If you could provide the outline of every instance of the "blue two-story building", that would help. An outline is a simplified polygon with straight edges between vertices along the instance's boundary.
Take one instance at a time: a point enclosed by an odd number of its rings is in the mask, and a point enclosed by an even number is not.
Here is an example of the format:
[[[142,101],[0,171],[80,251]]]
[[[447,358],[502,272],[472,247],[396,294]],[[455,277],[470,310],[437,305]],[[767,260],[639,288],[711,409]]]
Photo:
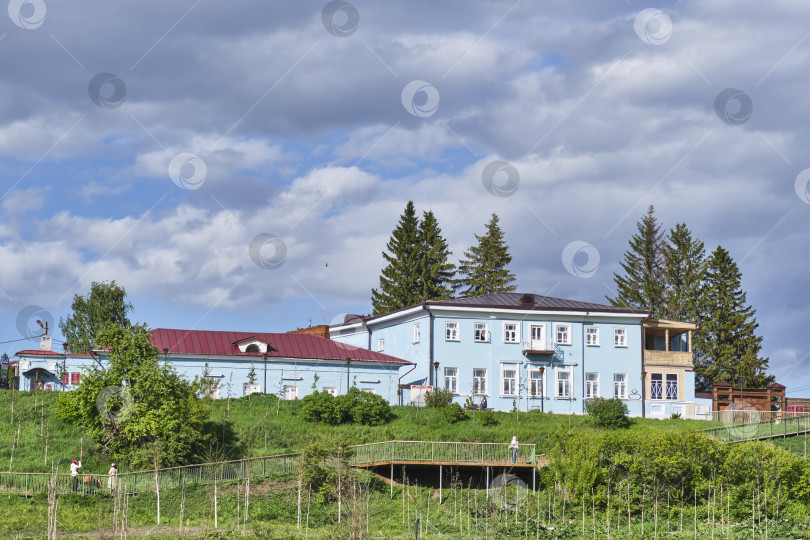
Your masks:
[[[424,386],[445,388],[454,394],[454,401],[462,403],[471,395],[476,405],[486,396],[488,407],[497,410],[539,410],[561,413],[583,413],[586,399],[597,397],[622,399],[632,415],[662,414],[680,409],[651,407],[652,398],[686,404],[690,399],[693,406],[680,408],[685,414],[694,411],[694,375],[689,364],[670,365],[657,371],[655,384],[645,376],[645,349],[660,348],[659,362],[668,362],[666,355],[670,349],[686,354],[679,342],[692,328],[673,327],[672,335],[657,325],[656,331],[669,340],[670,346],[660,340],[645,338],[645,325],[650,321],[645,311],[529,294],[495,293],[475,297],[430,301],[375,317],[347,316],[344,323],[330,327],[330,336],[334,340],[403,358],[416,365],[403,379],[403,402],[420,402]],[[669,380],[670,387],[658,383],[658,377],[674,375],[681,381]]]

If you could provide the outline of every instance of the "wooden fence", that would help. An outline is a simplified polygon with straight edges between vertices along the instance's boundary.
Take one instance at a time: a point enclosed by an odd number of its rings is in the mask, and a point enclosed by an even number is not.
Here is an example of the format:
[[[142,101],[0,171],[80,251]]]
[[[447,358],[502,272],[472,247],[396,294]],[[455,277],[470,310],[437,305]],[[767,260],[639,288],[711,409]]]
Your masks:
[[[160,489],[169,489],[192,483],[205,484],[216,481],[227,481],[295,472],[299,468],[300,453],[286,454],[151,470],[118,473],[116,483],[117,489],[132,493],[155,490],[156,476]],[[394,462],[435,464],[511,465],[511,452],[508,444],[500,443],[400,441],[388,441],[352,446],[351,462],[355,467]],[[63,494],[75,492],[83,494],[110,493],[107,484],[108,476],[103,474],[92,475],[93,483],[84,483],[87,474],[80,474],[75,482],[69,473],[52,474],[48,473],[0,472],[0,492],[12,492],[29,495],[48,492],[49,481],[53,481],[56,493]],[[537,464],[535,444],[520,444],[516,464],[523,466]]]

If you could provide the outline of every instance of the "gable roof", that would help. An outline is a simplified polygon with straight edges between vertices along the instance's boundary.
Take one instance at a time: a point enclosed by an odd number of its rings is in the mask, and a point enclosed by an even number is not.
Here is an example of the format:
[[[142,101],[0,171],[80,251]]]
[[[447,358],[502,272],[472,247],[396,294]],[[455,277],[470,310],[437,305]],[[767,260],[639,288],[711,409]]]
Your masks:
[[[456,298],[426,302],[430,305],[443,306],[462,306],[492,308],[522,309],[543,311],[547,310],[560,311],[589,311],[646,315],[647,311],[601,304],[571,300],[532,294],[509,292],[499,292],[464,298]]]
[[[286,358],[344,360],[349,357],[352,361],[378,362],[402,364],[411,364],[407,361],[393,356],[364,349],[310,334],[267,333],[189,330],[157,328],[150,331],[153,345],[161,351],[168,349],[169,354],[182,355],[201,355],[224,356],[263,357],[262,353],[241,352],[237,344],[247,339],[254,339],[268,344],[267,355],[273,358]]]

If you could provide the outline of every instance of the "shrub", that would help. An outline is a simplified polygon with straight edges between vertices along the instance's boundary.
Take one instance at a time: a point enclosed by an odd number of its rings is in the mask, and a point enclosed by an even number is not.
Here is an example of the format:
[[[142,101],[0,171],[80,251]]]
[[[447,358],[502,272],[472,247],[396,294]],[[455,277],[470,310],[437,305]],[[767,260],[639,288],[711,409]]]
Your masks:
[[[365,425],[380,425],[389,421],[391,417],[391,408],[381,396],[361,391],[353,386],[346,395],[335,397],[328,393],[314,392],[302,399],[302,413],[305,420],[312,422],[321,422],[326,424],[335,425],[343,423],[353,423]]]
[[[452,402],[453,394],[450,390],[434,389],[429,391],[425,395],[425,404],[429,407],[444,407],[449,406]]]
[[[453,403],[443,408],[443,413],[445,420],[449,423],[454,423],[468,419],[468,417],[466,413],[461,407],[458,403]]]
[[[615,399],[607,399],[598,397],[586,402],[586,411],[593,421],[596,426],[610,429],[623,428],[627,428],[630,423],[627,416],[629,413],[627,406],[621,400]]]
[[[477,413],[476,417],[481,424],[485,426],[497,426],[499,423],[493,411],[484,410]]]
[[[675,412],[671,414],[670,419],[680,419],[682,418],[681,413]]]

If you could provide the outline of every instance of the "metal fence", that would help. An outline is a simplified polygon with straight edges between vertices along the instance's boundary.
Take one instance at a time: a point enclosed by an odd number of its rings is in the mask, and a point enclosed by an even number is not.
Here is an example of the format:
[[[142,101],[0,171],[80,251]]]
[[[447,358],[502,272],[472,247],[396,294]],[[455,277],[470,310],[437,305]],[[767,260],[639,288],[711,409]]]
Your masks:
[[[784,419],[810,416],[810,413],[802,413],[779,411],[728,410],[722,411],[713,411],[711,414],[711,420],[721,422],[725,424],[742,424],[757,423]]]
[[[116,478],[115,488],[128,493],[135,493],[154,490],[157,482],[160,489],[169,489],[188,484],[205,484],[215,481],[231,481],[248,477],[255,478],[298,471],[301,453],[286,454],[142,471],[119,473]],[[507,443],[402,441],[387,441],[348,447],[352,450],[351,463],[355,466],[365,466],[381,463],[402,462],[413,463],[511,465],[511,452]],[[49,473],[0,472],[0,492],[11,492],[29,495],[47,492],[51,481],[57,494],[78,493],[82,494],[109,493],[108,475],[81,474],[74,478],[68,473],[53,474]],[[537,465],[535,444],[520,444],[516,461],[518,465]]]
[[[511,464],[511,452],[507,443],[451,442],[394,441],[353,446],[355,452],[354,465],[364,465],[393,462],[473,464]],[[516,464],[536,464],[536,448],[534,444],[520,444],[517,457]]]
[[[712,438],[729,442],[740,442],[788,436],[803,433],[810,431],[810,415],[788,417],[761,422],[756,422],[740,424],[731,424],[726,426],[704,430]]]

